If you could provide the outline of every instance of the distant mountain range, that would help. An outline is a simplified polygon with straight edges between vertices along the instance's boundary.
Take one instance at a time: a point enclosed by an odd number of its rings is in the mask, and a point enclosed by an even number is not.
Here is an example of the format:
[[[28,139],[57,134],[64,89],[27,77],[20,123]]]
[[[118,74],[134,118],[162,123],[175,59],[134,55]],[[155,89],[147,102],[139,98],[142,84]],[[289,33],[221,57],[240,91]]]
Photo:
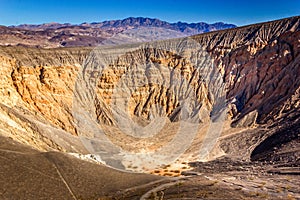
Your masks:
[[[98,28],[105,30],[117,29],[119,28],[123,29],[143,27],[157,27],[169,29],[179,31],[185,33],[191,34],[196,33],[196,34],[201,33],[224,29],[233,28],[237,26],[233,24],[226,24],[222,22],[219,22],[211,24],[206,23],[202,22],[196,23],[187,23],[183,22],[171,23],[157,19],[139,17],[135,18],[131,17],[121,20],[113,20],[100,22],[86,23],[86,22],[79,25],[73,25],[69,23],[59,24],[61,23],[48,23],[36,25],[26,24],[15,26],[10,27],[25,29],[30,30],[45,30],[63,28],[75,26],[79,27]]]
[[[137,18],[132,17],[121,20],[113,20],[101,22],[85,23],[77,25],[66,23],[62,24],[58,23],[50,23],[34,25],[24,24],[16,26],[4,27],[0,27],[0,45],[17,45],[36,46],[49,48],[67,46],[95,46],[103,44],[111,44],[148,41],[174,38],[188,36],[213,31],[231,28],[235,28],[237,25],[220,22],[212,24],[208,24],[203,22],[195,23],[187,23],[183,22],[171,23],[157,19],[138,17]],[[113,42],[109,41],[111,38],[114,38]]]

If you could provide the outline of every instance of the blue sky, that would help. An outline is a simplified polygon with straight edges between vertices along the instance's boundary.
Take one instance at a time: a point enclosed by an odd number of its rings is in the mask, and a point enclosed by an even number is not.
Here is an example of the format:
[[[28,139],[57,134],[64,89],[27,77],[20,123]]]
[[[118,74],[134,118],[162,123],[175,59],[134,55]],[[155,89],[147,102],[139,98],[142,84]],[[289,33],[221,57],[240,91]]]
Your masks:
[[[152,0],[154,1],[141,0],[137,1],[131,0],[119,1],[121,0],[106,0],[104,1],[96,0],[8,0],[0,0],[0,25],[35,24],[53,22],[78,24],[84,22],[96,22],[114,19],[123,19],[130,16],[137,17],[139,16],[144,17],[158,18],[165,21],[174,22],[180,21],[189,22],[198,22],[202,21],[211,23],[221,21],[229,23],[233,23],[239,25],[243,25],[300,15],[300,0],[241,0],[237,1],[229,0],[224,1],[220,0],[211,1],[197,0]]]

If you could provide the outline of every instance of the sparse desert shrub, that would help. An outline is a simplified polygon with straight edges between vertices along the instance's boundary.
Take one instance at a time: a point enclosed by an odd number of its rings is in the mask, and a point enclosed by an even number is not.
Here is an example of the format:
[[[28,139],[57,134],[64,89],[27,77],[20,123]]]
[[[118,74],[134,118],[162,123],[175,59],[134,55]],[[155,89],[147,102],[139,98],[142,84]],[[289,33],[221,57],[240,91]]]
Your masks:
[[[208,196],[208,192],[206,191],[200,190],[202,191],[200,191],[196,193],[197,197],[203,198],[207,198]]]
[[[183,185],[183,182],[178,182],[177,181],[176,186],[178,186],[178,187]]]
[[[295,200],[297,199],[290,194],[288,194],[287,197],[288,200]]]
[[[268,198],[268,194],[266,193],[254,192],[250,192],[249,194],[254,197],[265,198],[263,199]]]
[[[161,167],[164,169],[166,169],[170,167],[169,163],[168,165],[165,165]]]
[[[213,186],[218,183],[218,181],[214,181],[212,182],[207,186]]]
[[[286,190],[290,190],[291,188],[290,184],[289,186],[288,184],[285,188]]]

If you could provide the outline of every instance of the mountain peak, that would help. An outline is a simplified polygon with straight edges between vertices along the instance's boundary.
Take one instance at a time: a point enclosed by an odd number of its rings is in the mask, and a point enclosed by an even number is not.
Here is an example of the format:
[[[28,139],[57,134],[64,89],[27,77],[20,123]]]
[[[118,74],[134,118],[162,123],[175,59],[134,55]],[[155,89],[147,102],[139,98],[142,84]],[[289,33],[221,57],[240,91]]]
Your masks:
[[[8,41],[4,34],[2,39],[0,34],[0,44],[9,45],[29,45],[45,47],[77,46],[95,46],[103,44],[103,42],[109,39],[113,36],[117,35],[124,40],[134,42],[142,42],[183,37],[222,29],[235,28],[235,25],[222,23],[210,24],[204,22],[192,23],[180,22],[172,23],[155,18],[141,17],[130,17],[120,20],[114,20],[99,22],[85,22],[78,25],[74,25],[69,23],[61,23],[53,22],[41,24],[24,24],[17,26],[11,26],[12,29],[7,29],[7,35],[17,37],[12,41]],[[25,35],[17,35],[12,31],[17,29]],[[147,30],[151,30],[149,34]],[[134,30],[136,29],[142,29],[140,30]]]
[[[114,20],[108,20],[100,22],[91,22],[93,23],[85,22],[84,22],[79,25],[95,27],[99,27],[114,28],[124,26],[132,26],[136,27],[143,26],[164,27],[175,30],[180,30],[179,26],[184,26],[188,27],[193,26],[193,27],[200,26],[211,26],[213,25],[224,26],[224,28],[233,28],[237,26],[233,24],[227,24],[223,22],[218,22],[213,24],[209,24],[204,22],[200,22],[190,23],[179,21],[175,23],[172,23],[158,19],[159,18],[139,17],[128,17],[124,19]],[[26,29],[51,29],[59,28],[65,26],[79,26],[77,25],[72,24],[68,23],[64,23],[50,22],[49,23],[37,24],[23,24],[15,26],[10,26],[10,27]],[[202,32],[207,32],[210,30],[202,30],[204,31],[199,31]],[[223,29],[222,27],[219,28]]]

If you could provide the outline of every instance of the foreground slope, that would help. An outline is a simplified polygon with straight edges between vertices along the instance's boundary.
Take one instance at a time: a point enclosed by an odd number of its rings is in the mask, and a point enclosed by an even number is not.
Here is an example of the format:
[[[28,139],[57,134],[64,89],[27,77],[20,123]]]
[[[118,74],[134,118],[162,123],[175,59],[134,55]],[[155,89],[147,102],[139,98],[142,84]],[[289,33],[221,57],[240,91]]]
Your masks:
[[[80,160],[68,155],[57,152],[52,152],[42,153],[33,149],[28,146],[20,144],[10,139],[1,136],[0,149],[0,161],[1,165],[0,182],[1,186],[0,193],[0,199],[96,199],[102,196],[115,194],[116,192],[137,187],[142,192],[144,187],[149,188],[160,182],[162,183],[167,180],[157,176],[142,174],[130,174],[114,170],[101,165]]]

